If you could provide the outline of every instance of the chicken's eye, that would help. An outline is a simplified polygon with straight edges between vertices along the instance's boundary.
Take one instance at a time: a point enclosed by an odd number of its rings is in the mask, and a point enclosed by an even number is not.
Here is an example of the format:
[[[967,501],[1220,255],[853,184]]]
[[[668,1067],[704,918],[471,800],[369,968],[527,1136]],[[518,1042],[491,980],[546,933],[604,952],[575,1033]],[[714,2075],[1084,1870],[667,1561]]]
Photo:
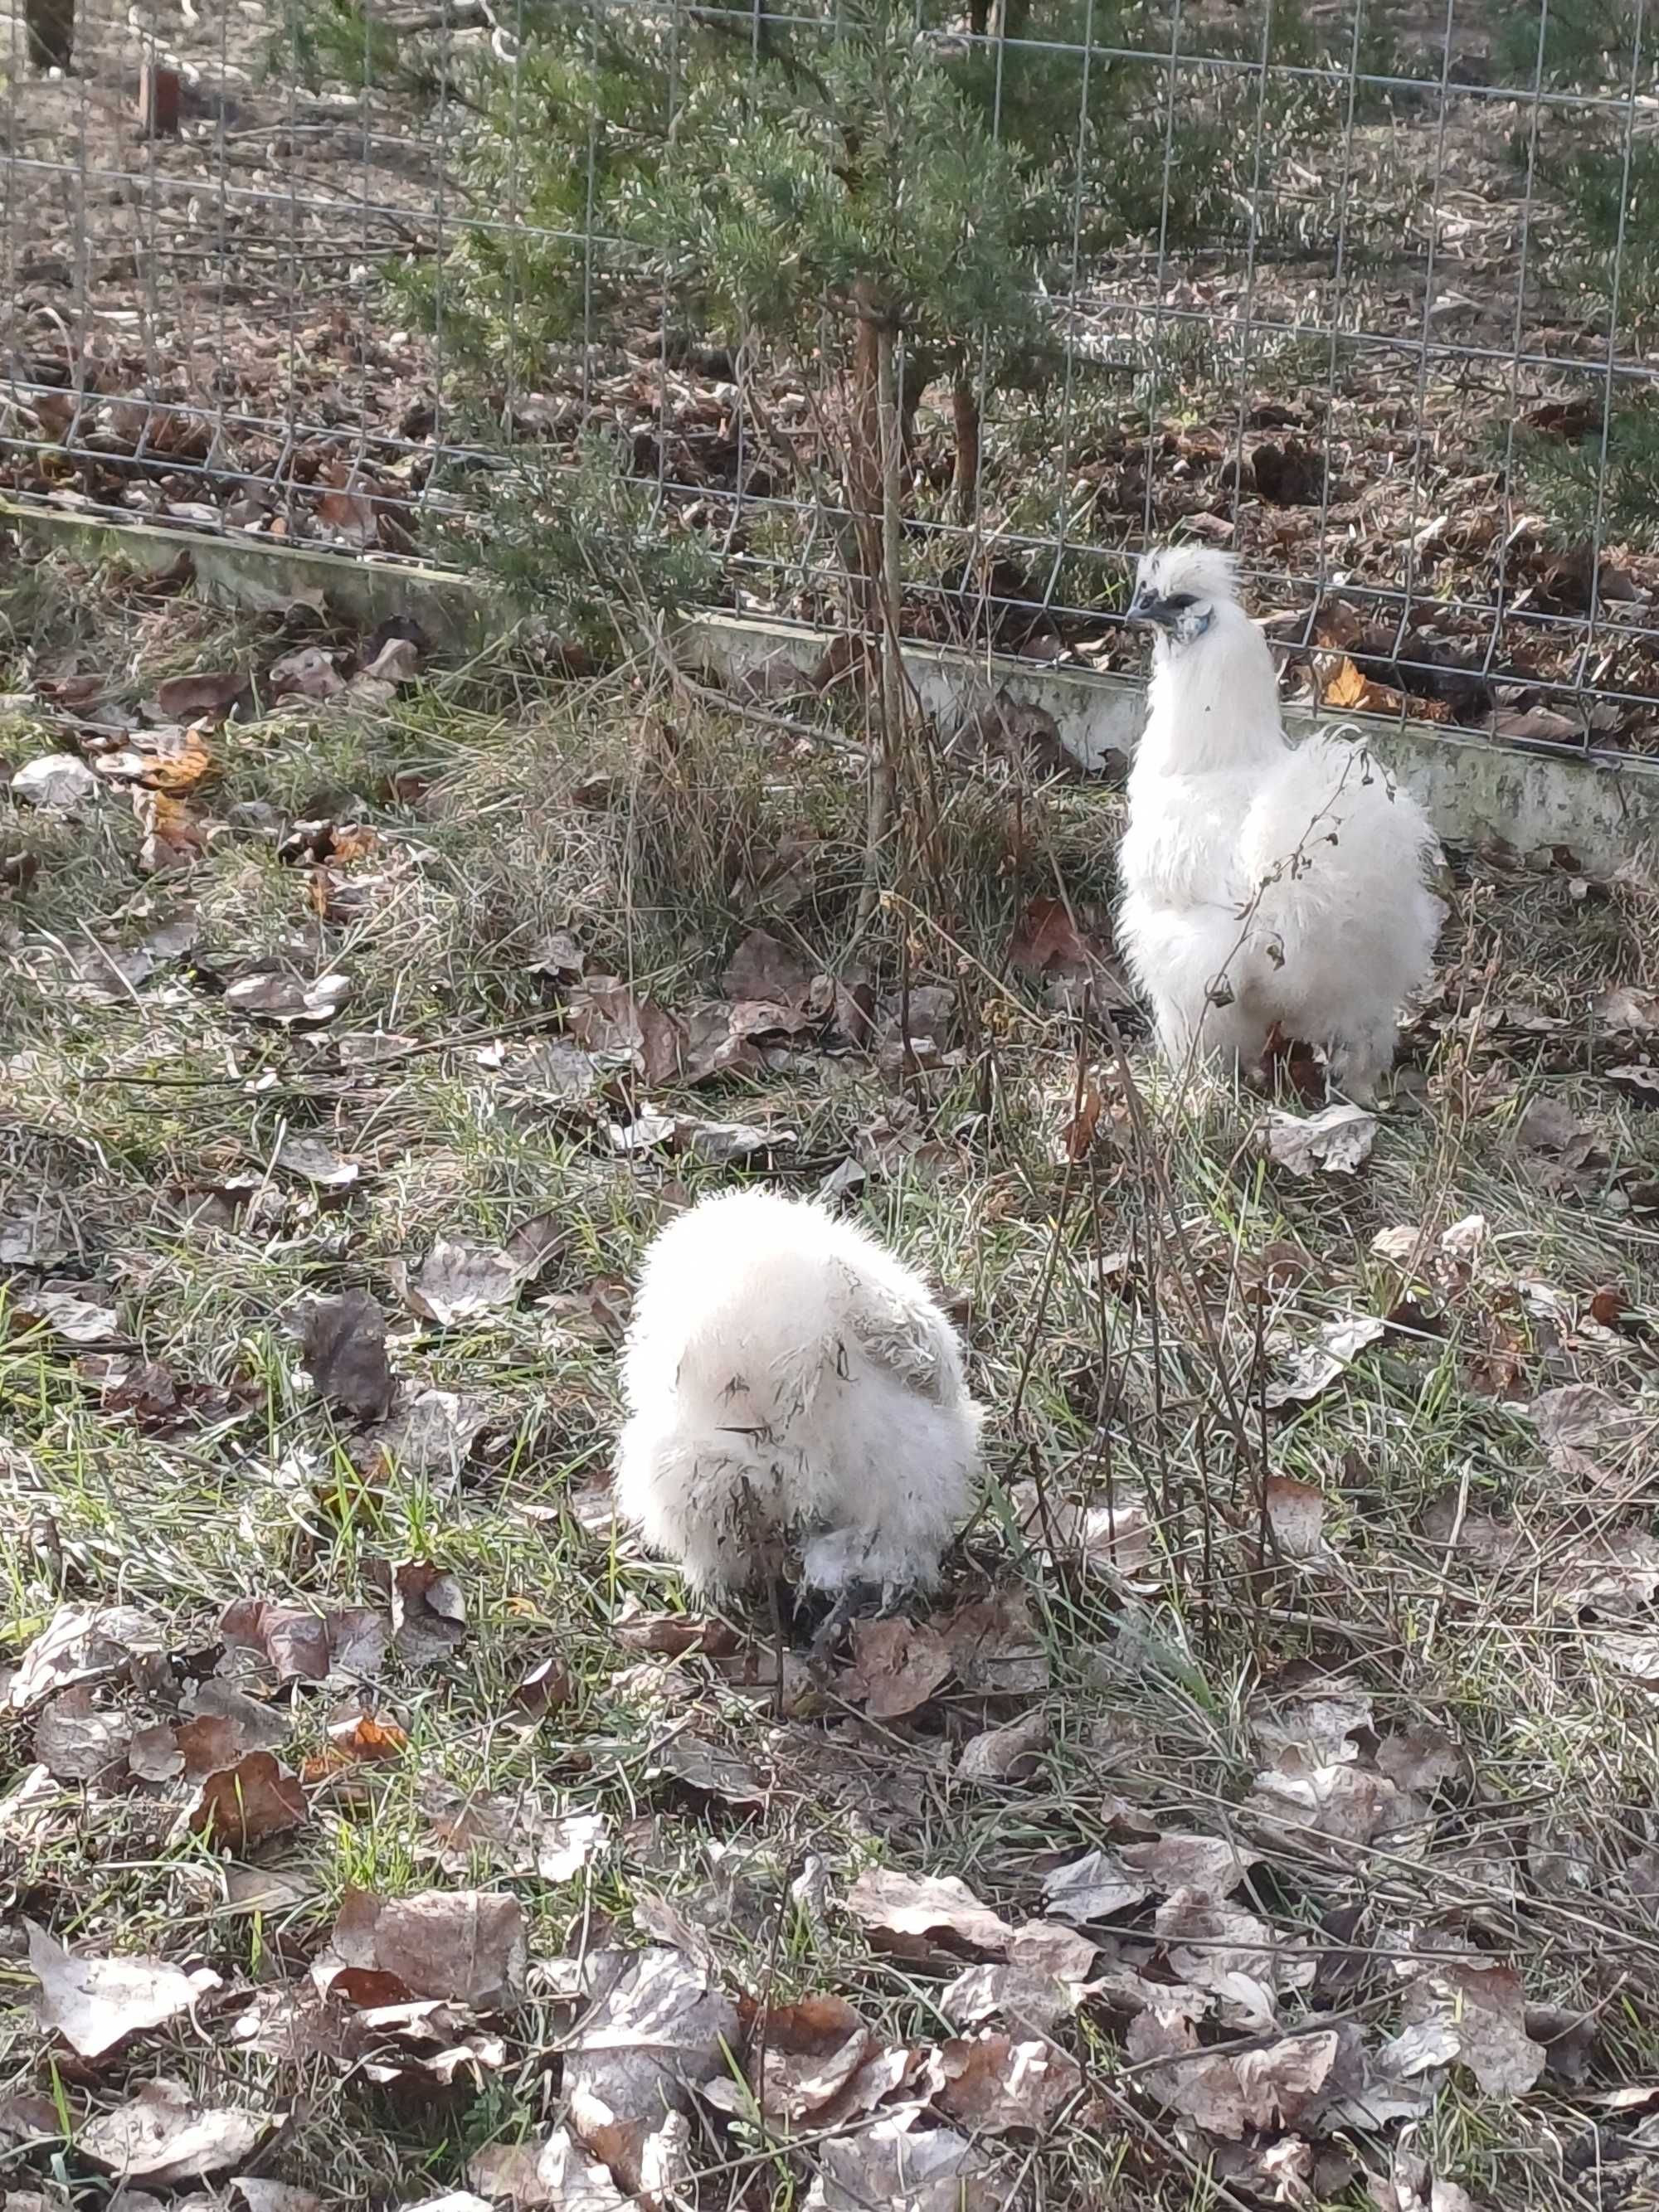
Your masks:
[[[1190,608],[1196,604],[1195,595],[1189,593],[1178,593],[1169,597],[1163,602],[1166,608],[1173,611],[1181,611]]]

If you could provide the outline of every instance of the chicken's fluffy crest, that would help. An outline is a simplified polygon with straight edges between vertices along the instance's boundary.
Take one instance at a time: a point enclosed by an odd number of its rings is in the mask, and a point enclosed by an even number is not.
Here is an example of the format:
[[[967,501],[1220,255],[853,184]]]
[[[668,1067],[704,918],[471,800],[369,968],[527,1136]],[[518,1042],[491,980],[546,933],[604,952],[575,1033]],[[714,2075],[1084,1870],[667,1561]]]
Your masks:
[[[936,1579],[942,1551],[969,1507],[977,1470],[980,1411],[968,1394],[957,1335],[923,1282],[867,1234],[811,1203],[750,1190],[704,1200],[660,1231],[646,1256],[622,1368],[629,1416],[619,1443],[616,1503],[652,1549],[675,1559],[694,1591],[718,1593],[752,1589],[799,1558],[801,1581],[813,1589],[842,1593],[855,1584],[926,1588]]]
[[[1239,563],[1232,553],[1193,543],[1149,550],[1140,558],[1136,573],[1137,591],[1150,586],[1161,598],[1188,592],[1199,600],[1237,602]]]

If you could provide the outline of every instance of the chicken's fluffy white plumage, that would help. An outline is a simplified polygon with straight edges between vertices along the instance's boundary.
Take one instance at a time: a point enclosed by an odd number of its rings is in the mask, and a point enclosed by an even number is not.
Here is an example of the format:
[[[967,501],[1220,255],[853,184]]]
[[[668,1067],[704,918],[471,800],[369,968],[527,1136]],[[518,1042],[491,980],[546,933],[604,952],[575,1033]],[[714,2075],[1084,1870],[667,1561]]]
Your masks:
[[[694,1590],[720,1594],[756,1586],[797,1552],[806,1587],[838,1593],[860,1582],[925,1588],[936,1579],[942,1551],[969,1507],[977,1470],[980,1412],[966,1389],[960,1344],[923,1281],[866,1233],[811,1203],[747,1190],[705,1200],[667,1225],[647,1252],[622,1367],[629,1416],[619,1443],[617,1507],[653,1550],[676,1559]]]
[[[1135,607],[1158,628],[1147,723],[1130,773],[1128,825],[1121,852],[1120,945],[1154,1013],[1160,1048],[1178,1067],[1205,1058],[1258,1063],[1273,1030],[1327,1049],[1334,1081],[1352,1097],[1365,1099],[1392,1062],[1401,1006],[1426,981],[1444,911],[1430,883],[1438,847],[1425,815],[1361,744],[1325,734],[1292,748],[1285,736],[1272,652],[1238,602],[1232,559],[1207,549],[1178,548],[1147,556],[1138,574]]]

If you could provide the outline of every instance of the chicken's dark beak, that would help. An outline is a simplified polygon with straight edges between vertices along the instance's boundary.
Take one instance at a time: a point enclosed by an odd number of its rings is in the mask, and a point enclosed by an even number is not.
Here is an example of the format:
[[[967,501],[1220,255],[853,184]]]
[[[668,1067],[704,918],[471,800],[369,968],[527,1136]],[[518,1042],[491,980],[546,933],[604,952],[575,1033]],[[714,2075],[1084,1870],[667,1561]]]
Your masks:
[[[1132,623],[1166,629],[1173,628],[1176,618],[1176,611],[1149,586],[1144,586],[1136,590],[1127,611],[1127,619]]]

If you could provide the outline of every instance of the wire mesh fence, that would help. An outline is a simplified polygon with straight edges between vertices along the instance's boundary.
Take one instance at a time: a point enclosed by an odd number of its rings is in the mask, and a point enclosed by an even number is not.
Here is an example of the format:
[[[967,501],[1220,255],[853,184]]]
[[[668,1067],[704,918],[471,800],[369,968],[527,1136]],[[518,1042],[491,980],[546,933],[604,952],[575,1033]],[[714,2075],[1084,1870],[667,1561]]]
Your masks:
[[[1517,9],[1449,0],[828,0],[781,12],[664,0],[15,0],[3,30],[3,344],[0,471],[13,498],[400,559],[518,534],[528,562],[597,447],[638,487],[629,561],[684,557],[683,586],[729,605],[820,623],[856,612],[885,469],[898,490],[900,619],[914,635],[1130,669],[1140,649],[1119,620],[1139,548],[1184,533],[1236,550],[1302,696],[1479,727],[1516,743],[1626,751],[1659,743],[1659,426],[1651,339],[1659,305],[1659,103],[1644,0],[1531,0]]]

